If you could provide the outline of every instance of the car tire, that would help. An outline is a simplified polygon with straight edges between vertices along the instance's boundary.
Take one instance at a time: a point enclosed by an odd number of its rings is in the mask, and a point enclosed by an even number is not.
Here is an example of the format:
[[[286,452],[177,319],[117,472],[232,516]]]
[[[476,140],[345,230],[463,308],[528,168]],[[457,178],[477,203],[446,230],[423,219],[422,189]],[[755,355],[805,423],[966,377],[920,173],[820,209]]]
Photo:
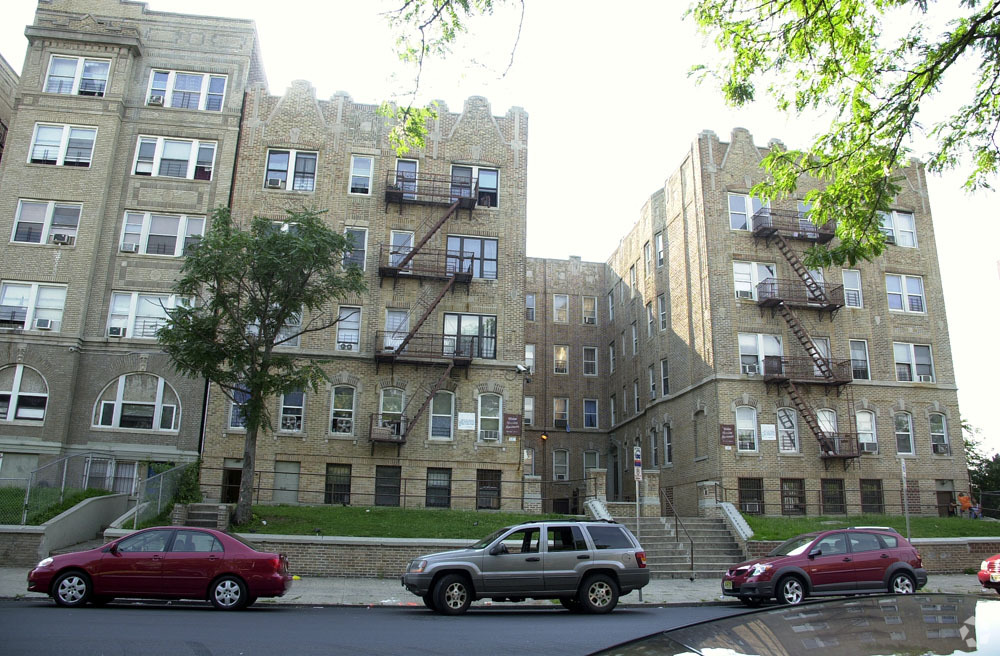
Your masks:
[[[249,599],[246,586],[242,580],[234,576],[223,576],[214,582],[210,589],[210,601],[218,610],[238,610],[244,608],[247,604]]]
[[[472,591],[470,582],[466,577],[458,574],[449,574],[442,577],[437,583],[434,589],[433,598],[434,606],[436,611],[447,615],[456,615],[464,613],[472,602]]]
[[[434,597],[433,593],[429,593],[421,597],[425,606],[433,611],[437,609],[436,608],[434,602]]]
[[[893,594],[913,594],[916,590],[915,584],[913,578],[908,574],[904,572],[897,572],[891,576],[888,588],[889,592]]]
[[[806,596],[806,589],[802,579],[796,576],[786,576],[778,582],[776,597],[779,603],[786,605],[796,605],[802,602]]]
[[[93,595],[89,602],[95,606],[104,606],[112,602],[115,598],[108,596],[101,596]]]
[[[759,597],[743,597],[739,597],[740,601],[744,606],[752,608],[756,608],[761,606],[763,602],[763,599]]]
[[[564,608],[573,613],[580,613],[585,610],[583,604],[574,598],[568,597],[560,597],[559,602]]]
[[[78,607],[87,603],[91,596],[92,586],[89,577],[81,571],[71,571],[61,574],[54,582],[52,588],[52,596],[57,604],[64,607]]]
[[[595,574],[586,578],[581,585],[579,592],[576,598],[585,611],[594,614],[603,614],[611,612],[617,604],[619,593],[618,584],[610,577],[603,574]]]

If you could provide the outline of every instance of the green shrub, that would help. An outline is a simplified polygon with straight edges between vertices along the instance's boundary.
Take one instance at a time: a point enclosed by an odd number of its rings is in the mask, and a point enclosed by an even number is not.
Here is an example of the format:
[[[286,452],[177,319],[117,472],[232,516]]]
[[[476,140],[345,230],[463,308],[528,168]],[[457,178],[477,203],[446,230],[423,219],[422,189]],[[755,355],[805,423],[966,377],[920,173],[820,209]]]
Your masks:
[[[89,498],[109,495],[114,493],[110,491],[99,489],[89,488],[84,490],[67,491],[62,502],[51,503],[40,508],[29,511],[27,525],[40,525],[66,511],[81,502]],[[53,491],[58,493],[58,489]]]
[[[200,503],[203,499],[199,482],[201,461],[200,458],[185,469],[180,479],[174,501],[183,504],[196,503]]]

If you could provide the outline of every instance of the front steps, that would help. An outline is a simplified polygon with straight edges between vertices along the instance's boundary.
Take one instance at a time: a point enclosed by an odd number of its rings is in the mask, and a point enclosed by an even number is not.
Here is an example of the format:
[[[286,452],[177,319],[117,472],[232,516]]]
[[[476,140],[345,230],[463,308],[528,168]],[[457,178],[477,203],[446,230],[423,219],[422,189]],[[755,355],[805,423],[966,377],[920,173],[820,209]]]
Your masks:
[[[722,519],[693,517],[679,519],[687,530],[687,534],[675,525],[673,518],[661,517],[643,517],[637,531],[635,517],[623,517],[614,519],[629,528],[639,539],[646,553],[647,565],[650,569],[652,578],[720,578],[730,566],[744,560],[745,555],[732,536]],[[694,544],[694,570],[691,569],[691,544],[692,540]]]

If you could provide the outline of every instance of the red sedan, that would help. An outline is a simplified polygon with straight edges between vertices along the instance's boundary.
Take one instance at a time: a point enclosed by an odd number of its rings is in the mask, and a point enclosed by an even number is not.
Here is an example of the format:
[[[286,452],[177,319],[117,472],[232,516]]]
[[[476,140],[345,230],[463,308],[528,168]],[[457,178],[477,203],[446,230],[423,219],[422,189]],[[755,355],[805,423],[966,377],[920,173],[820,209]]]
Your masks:
[[[291,586],[292,577],[288,572],[287,558],[282,554],[260,552],[232,535],[215,530],[189,527],[156,527],[139,531],[92,550],[53,556],[42,560],[28,575],[28,590],[49,594],[60,606],[77,607],[89,602],[102,606],[117,597],[140,598],[210,600],[216,608],[224,610],[241,609],[255,602],[257,598],[283,596]]]
[[[992,588],[1000,594],[1000,554],[990,557],[982,562],[978,574],[978,578],[983,588]]]

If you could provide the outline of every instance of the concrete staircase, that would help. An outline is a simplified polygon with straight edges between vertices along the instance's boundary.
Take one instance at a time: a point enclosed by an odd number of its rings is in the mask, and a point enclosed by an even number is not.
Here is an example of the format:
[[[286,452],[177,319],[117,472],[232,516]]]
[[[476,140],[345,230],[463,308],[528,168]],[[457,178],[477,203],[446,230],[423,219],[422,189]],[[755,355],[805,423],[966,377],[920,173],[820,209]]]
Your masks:
[[[643,517],[637,533],[635,517],[620,517],[614,519],[637,534],[646,554],[647,564],[654,578],[719,578],[732,565],[744,560],[745,556],[722,519],[693,517],[680,519],[694,543],[694,570],[692,575],[691,562],[691,542],[685,532],[676,526],[672,517]]]
[[[175,505],[172,517],[172,525],[178,525],[209,528],[221,530],[227,530],[229,521],[229,507],[218,503],[194,503],[185,505],[179,504]]]

